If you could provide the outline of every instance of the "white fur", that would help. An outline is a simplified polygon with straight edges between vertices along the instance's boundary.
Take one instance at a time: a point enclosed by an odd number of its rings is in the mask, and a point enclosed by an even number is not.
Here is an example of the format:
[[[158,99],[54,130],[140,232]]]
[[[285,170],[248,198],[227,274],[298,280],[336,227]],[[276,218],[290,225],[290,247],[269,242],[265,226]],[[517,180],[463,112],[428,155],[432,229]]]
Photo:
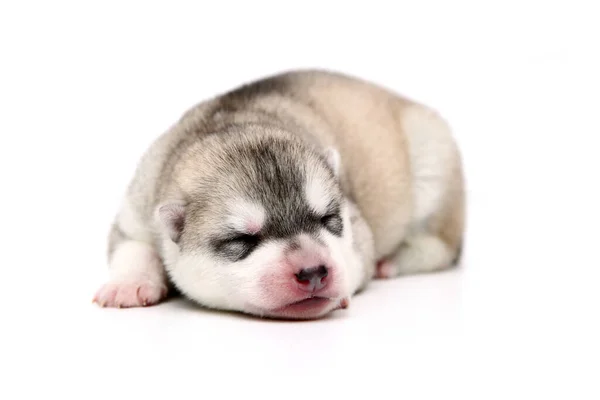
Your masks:
[[[283,275],[277,275],[285,257],[288,240],[272,240],[261,246],[244,260],[231,264],[220,260],[211,253],[200,250],[192,254],[175,255],[176,247],[167,246],[171,253],[170,258],[173,263],[167,262],[167,269],[185,295],[206,306],[221,309],[247,311],[259,314],[281,304],[272,303],[283,299],[274,299],[269,292],[265,290],[265,277],[274,276],[278,279],[288,279]],[[342,239],[324,231],[322,236],[326,244],[326,251],[335,265],[339,267],[337,274],[340,283],[339,298],[349,297],[353,289],[358,286],[362,278],[358,257],[352,254],[352,238],[349,218],[346,211],[344,217],[346,231]],[[306,242],[314,240],[304,235],[299,235],[298,239],[303,247],[310,248],[315,244]],[[291,273],[289,279],[294,279]]]
[[[341,211],[344,226],[342,238],[337,237],[326,230],[322,230],[322,236],[330,252],[331,257],[341,269],[341,274],[344,286],[343,291],[343,297],[350,296],[360,285],[364,278],[364,269],[361,263],[361,257],[355,251],[353,247],[353,238],[350,218],[350,214],[348,208],[344,206]]]
[[[125,197],[122,202],[117,218],[117,222],[121,230],[130,238],[147,243],[153,243],[153,237],[151,233],[147,228],[147,227],[142,221],[128,197]]]
[[[240,232],[245,232],[248,230],[259,230],[264,225],[266,218],[266,212],[263,206],[257,203],[245,200],[236,199],[236,200],[228,205],[228,209],[230,214],[227,218],[228,224]]]
[[[121,242],[117,247],[112,255],[110,265],[110,281],[149,280],[157,281],[162,283],[164,272],[161,261],[153,247],[149,244],[137,241],[129,241]]]
[[[325,153],[327,161],[329,165],[332,169],[336,177],[339,173],[340,166],[341,162],[341,156],[338,150],[332,147],[328,147],[330,148],[327,148]]]
[[[325,213],[331,197],[325,179],[323,171],[314,169],[308,169],[305,184],[305,195],[308,203],[315,212],[319,214]]]
[[[163,236],[162,251],[165,266],[174,280],[186,296],[206,306],[218,309],[245,311],[259,314],[283,305],[286,300],[285,290],[273,296],[265,279],[275,279],[270,284],[272,290],[280,290],[294,278],[287,252],[290,238],[279,240],[270,240],[262,245],[243,260],[233,263],[221,259],[213,254],[211,250],[200,248],[191,253],[181,254],[178,246]],[[318,250],[319,245],[313,238],[302,234],[295,238],[311,254],[322,250],[336,267],[336,279],[339,283],[337,289],[340,299],[349,297],[364,278],[359,256],[354,253],[349,210],[344,205],[342,212],[344,223],[344,235],[340,238],[323,228],[321,234],[326,246]],[[267,212],[261,205],[237,199],[228,206],[227,222],[240,231],[244,231],[252,224],[259,226],[264,224]],[[322,170],[312,170],[306,183],[307,197],[317,212],[324,212],[330,199]],[[297,301],[294,295],[290,293],[289,302]]]
[[[101,286],[94,297],[94,301],[104,307],[137,307],[156,304],[167,295],[167,285],[165,273],[158,255],[150,244],[136,241],[125,241],[118,245],[112,255],[109,272],[111,277],[108,282]]]
[[[439,208],[445,191],[445,186],[448,181],[449,168],[455,156],[455,147],[449,127],[442,119],[432,112],[418,107],[414,107],[406,110],[403,115],[402,124],[408,140],[412,175],[414,186],[414,220],[418,223],[423,221]]]
[[[272,241],[258,249],[245,259],[232,265],[220,261],[210,253],[199,251],[193,254],[185,254],[180,256],[178,261],[173,265],[168,266],[169,272],[187,296],[209,307],[220,308],[231,310],[244,310],[248,303],[260,308],[265,308],[269,306],[269,299],[262,296],[261,287],[261,278],[271,269],[276,267],[282,256],[284,245],[280,242]]]
[[[175,265],[179,261],[180,255],[180,250],[178,245],[172,241],[169,237],[164,231],[160,231],[161,237],[160,245],[161,247],[161,255],[166,269],[169,266]]]
[[[431,272],[449,267],[453,258],[453,254],[445,243],[440,239],[434,236],[426,235],[420,235],[407,239],[405,245],[391,261],[396,269],[396,273],[400,275],[418,273]]]

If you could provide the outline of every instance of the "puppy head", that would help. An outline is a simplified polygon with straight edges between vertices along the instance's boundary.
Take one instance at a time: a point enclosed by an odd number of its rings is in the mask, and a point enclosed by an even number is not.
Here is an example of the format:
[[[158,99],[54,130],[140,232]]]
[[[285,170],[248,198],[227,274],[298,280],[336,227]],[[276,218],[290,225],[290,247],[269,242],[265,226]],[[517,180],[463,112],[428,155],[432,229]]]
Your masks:
[[[208,307],[278,318],[306,319],[322,317],[337,307],[352,294],[348,270],[353,254],[349,209],[338,183],[340,157],[336,150],[331,149],[322,154],[299,142],[274,136],[223,144],[210,149],[210,157],[203,158],[200,175],[196,173],[185,200],[160,204],[156,214],[165,239],[167,269],[175,285],[188,297]]]

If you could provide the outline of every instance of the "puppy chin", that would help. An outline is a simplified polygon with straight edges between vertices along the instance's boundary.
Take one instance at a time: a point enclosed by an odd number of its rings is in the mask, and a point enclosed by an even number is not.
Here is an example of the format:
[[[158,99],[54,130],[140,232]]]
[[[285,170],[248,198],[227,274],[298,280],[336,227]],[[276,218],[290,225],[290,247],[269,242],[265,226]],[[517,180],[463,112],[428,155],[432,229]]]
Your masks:
[[[257,307],[251,304],[246,304],[241,312],[263,318],[283,320],[314,320],[323,318],[327,316],[332,312],[338,309],[347,307],[342,305],[345,301],[338,298],[333,299],[327,298],[313,297],[274,308],[265,308]]]

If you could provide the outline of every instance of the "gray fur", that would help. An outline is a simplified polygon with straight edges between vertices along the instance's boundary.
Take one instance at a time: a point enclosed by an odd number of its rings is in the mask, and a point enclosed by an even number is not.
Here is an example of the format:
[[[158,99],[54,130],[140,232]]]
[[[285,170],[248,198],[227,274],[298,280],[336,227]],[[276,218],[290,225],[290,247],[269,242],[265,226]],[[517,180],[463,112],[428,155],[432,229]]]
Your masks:
[[[400,128],[401,110],[413,104],[386,91],[349,77],[323,71],[295,71],[272,76],[244,85],[198,104],[190,109],[166,132],[154,142],[141,159],[126,194],[130,216],[145,228],[134,233],[121,227],[121,215],[113,224],[109,241],[109,257],[120,242],[127,240],[151,242],[163,259],[161,231],[155,218],[158,205],[178,202],[185,205],[184,223],[174,226],[181,231],[173,233],[180,250],[190,252],[197,248],[211,249],[215,255],[233,262],[244,258],[250,251],[266,241],[292,237],[301,232],[319,239],[319,232],[324,227],[335,235],[342,235],[343,224],[338,214],[343,203],[350,206],[354,246],[364,266],[364,278],[359,290],[364,288],[373,275],[376,260],[391,254],[399,247],[409,224],[410,204],[408,174],[403,169],[408,163]],[[239,236],[222,220],[228,201],[241,198],[261,204],[268,212],[266,223],[258,237]],[[375,131],[387,130],[383,145],[368,138],[370,132],[361,125],[359,141],[357,134],[358,119],[345,118],[356,110],[345,110],[342,99],[352,102],[354,94],[369,97],[356,107],[378,108],[380,118],[385,112],[385,129],[377,126]],[[330,202],[325,213],[317,214],[309,206],[303,189],[308,168],[318,170],[327,177]],[[374,168],[372,160],[379,155],[378,145],[383,146],[388,155],[395,152],[392,171],[402,170],[404,175],[389,184],[384,177],[375,176],[381,169]],[[327,162],[326,150],[330,145],[341,149],[342,166],[337,174]],[[401,221],[392,236],[388,228],[397,220]],[[397,203],[399,211],[393,220],[389,215]],[[387,240],[378,242],[375,237],[382,238],[387,234]],[[324,93],[332,96],[326,99],[319,97]],[[379,208],[371,207],[381,199]]]
[[[301,192],[302,172],[296,161],[308,157],[308,162],[324,163],[323,149],[318,146],[318,141],[293,115],[282,110],[266,111],[260,101],[266,96],[275,96],[293,99],[298,88],[292,84],[292,78],[287,74],[283,74],[240,87],[216,98],[201,103],[186,112],[172,128],[155,141],[142,158],[126,194],[135,206],[140,220],[152,228],[155,207],[168,199],[194,199],[189,209],[191,221],[210,204],[219,204],[223,197],[231,196],[231,190],[220,193],[215,190],[213,183],[226,180],[230,189],[239,190],[251,199],[255,198],[275,213],[270,216],[270,230],[274,236],[283,236],[292,232],[299,223],[310,229],[311,220],[318,217],[308,214]],[[194,193],[188,193],[177,185],[177,176],[181,171],[181,160],[190,156],[190,149],[201,149],[211,165],[199,178]],[[114,250],[114,241],[111,241],[110,251]],[[126,239],[126,235],[120,235],[120,240]],[[335,188],[333,175],[331,188]],[[118,220],[114,224],[118,230]],[[333,211],[337,204],[332,204]]]
[[[153,144],[141,160],[127,194],[139,219],[152,231],[154,224],[154,214],[156,206],[170,200],[183,200],[187,205],[187,213],[179,244],[184,252],[200,245],[212,248],[216,255],[235,261],[243,258],[249,248],[275,238],[288,238],[301,232],[317,236],[323,225],[336,235],[341,235],[342,223],[339,214],[341,203],[344,199],[334,172],[328,170],[333,198],[326,215],[317,215],[310,209],[304,196],[304,164],[320,165],[324,170],[328,168],[324,155],[324,150],[308,127],[292,113],[288,113],[283,109],[271,109],[260,102],[267,97],[278,97],[310,106],[310,102],[298,96],[299,87],[293,83],[293,75],[283,74],[240,87],[214,99],[199,104],[184,114],[176,124]],[[232,243],[228,240],[233,233],[218,220],[224,213],[221,207],[234,194],[260,203],[269,211],[267,223],[257,243],[248,238]],[[192,188],[179,186],[179,176],[186,172],[184,165],[195,156],[207,167],[197,172]],[[119,242],[130,238],[119,227],[117,218],[112,231],[109,248],[109,256]],[[155,244],[160,250],[160,239],[155,237]]]

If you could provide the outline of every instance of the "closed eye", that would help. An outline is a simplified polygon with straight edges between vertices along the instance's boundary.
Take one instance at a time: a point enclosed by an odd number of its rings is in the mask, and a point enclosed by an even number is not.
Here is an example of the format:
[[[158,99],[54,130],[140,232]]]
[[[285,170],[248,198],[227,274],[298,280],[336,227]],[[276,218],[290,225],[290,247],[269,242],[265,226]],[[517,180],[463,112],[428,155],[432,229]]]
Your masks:
[[[260,244],[260,238],[258,235],[240,234],[221,240],[216,247],[216,251],[220,254],[236,261],[242,260],[252,253],[256,247]]]
[[[332,233],[337,236],[341,236],[343,229],[343,223],[342,219],[340,215],[336,213],[331,213],[333,214],[328,214],[322,217],[320,221],[323,226]]]
[[[232,237],[232,238],[228,240],[231,242],[238,242],[250,245],[258,244],[258,243],[260,239],[257,235],[244,234],[240,234],[240,235]]]
[[[326,225],[332,221],[332,219],[336,217],[336,214],[328,214],[330,215],[326,215],[321,218],[321,223],[324,225]]]

